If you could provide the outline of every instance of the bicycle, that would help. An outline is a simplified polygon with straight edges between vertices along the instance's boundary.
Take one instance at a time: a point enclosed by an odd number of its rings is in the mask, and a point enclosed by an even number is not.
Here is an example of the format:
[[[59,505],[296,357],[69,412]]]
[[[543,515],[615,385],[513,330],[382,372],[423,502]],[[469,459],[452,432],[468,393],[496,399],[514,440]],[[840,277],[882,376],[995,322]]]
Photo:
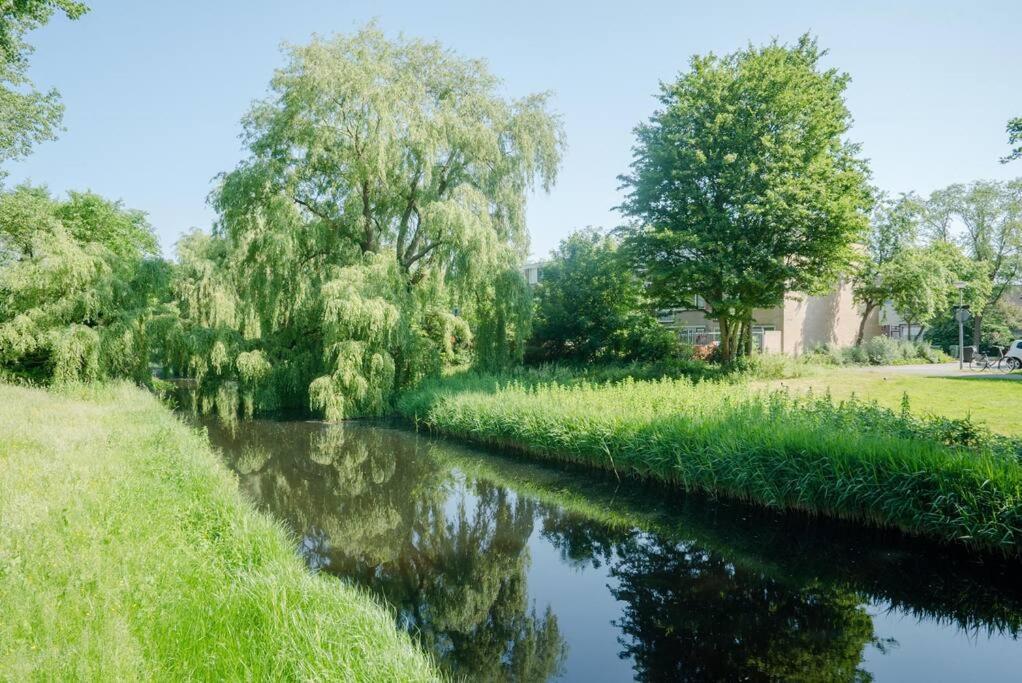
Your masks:
[[[1008,374],[1022,367],[1022,360],[1011,355],[1006,355],[1003,350],[998,348],[996,356],[984,353],[974,354],[972,360],[969,364],[970,369],[977,372],[982,372],[986,370],[995,370],[1004,374]]]
[[[974,371],[981,372],[988,370],[995,369],[1001,370],[1001,362],[1005,360],[1003,353],[999,348],[997,357],[984,353],[974,353],[969,363],[969,368]]]

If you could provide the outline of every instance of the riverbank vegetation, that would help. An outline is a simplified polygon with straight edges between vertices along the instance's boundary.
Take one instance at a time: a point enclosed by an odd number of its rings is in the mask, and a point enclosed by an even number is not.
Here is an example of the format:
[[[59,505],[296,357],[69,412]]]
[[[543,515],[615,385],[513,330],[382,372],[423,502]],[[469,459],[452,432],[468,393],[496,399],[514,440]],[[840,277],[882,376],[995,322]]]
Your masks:
[[[625,381],[606,384],[503,384],[494,378],[466,375],[428,383],[402,398],[398,409],[404,416],[438,432],[543,457],[582,463],[627,476],[647,478],[776,507],[797,509],[901,529],[908,532],[1016,555],[1022,547],[1022,471],[1019,442],[996,435],[970,421],[913,417],[907,406],[898,412],[853,399],[839,403],[826,396],[796,396],[783,392],[753,394],[744,383],[694,382],[684,378],[645,382]]]
[[[362,592],[331,578],[309,574],[282,529],[242,501],[235,482],[199,433],[186,427],[151,395],[124,383],[101,387],[78,387],[56,392],[0,385],[0,603],[5,609],[0,628],[0,678],[7,680],[185,680],[432,680],[435,676],[430,664],[394,626],[393,617]]]

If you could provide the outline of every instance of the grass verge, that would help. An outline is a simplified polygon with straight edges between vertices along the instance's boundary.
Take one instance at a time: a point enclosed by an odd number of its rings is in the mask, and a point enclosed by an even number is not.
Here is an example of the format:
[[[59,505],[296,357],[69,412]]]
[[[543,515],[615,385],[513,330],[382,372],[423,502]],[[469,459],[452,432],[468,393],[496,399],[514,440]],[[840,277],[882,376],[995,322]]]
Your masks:
[[[431,664],[395,626],[392,616],[362,591],[330,577],[309,574],[282,529],[242,501],[235,482],[199,433],[185,426],[152,396],[125,384],[102,387],[79,387],[58,393],[0,385],[0,609],[0,680],[431,680],[437,677]]]
[[[836,403],[826,396],[795,397],[784,392],[756,393],[746,384],[690,381],[684,378],[645,382],[626,381],[607,384],[502,384],[491,377],[457,375],[427,383],[398,400],[398,413],[435,431],[536,456],[576,462],[630,476],[655,479],[684,488],[702,490],[772,507],[797,509],[883,526],[1016,556],[1022,553],[1022,472],[1017,441],[989,434],[971,422],[920,418],[858,401]]]

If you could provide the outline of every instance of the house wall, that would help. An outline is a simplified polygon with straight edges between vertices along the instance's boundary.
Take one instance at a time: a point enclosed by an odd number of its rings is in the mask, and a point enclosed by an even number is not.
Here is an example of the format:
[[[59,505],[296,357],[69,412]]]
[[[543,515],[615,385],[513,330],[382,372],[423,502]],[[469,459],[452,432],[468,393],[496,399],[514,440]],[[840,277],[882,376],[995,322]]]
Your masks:
[[[827,343],[838,346],[852,346],[855,342],[861,317],[859,309],[853,302],[851,283],[842,279],[833,293],[823,296],[789,295],[782,306],[769,309],[758,309],[753,312],[754,326],[767,328],[762,336],[764,351],[797,355],[805,352],[814,345]],[[710,333],[720,332],[716,320],[708,320],[701,311],[677,311],[659,317],[662,323],[681,332],[687,327],[700,327]],[[883,334],[881,311],[874,311],[864,330],[864,340]],[[529,284],[534,285],[542,279],[542,261],[523,264],[522,272]]]
[[[860,308],[854,303],[850,283],[842,281],[833,293],[823,296],[792,295],[787,297],[783,306],[771,309],[757,309],[753,314],[754,325],[766,327],[767,331],[764,336],[764,346],[766,351],[798,355],[805,352],[815,345],[824,343],[840,346],[854,346],[861,318]],[[715,332],[720,329],[715,320],[707,320],[704,314],[698,311],[676,311],[669,325],[680,331],[687,326],[704,326],[707,332]],[[879,311],[873,311],[864,330],[864,340],[882,334]]]
[[[798,355],[819,344],[829,344],[841,347],[854,345],[861,319],[861,309],[854,303],[851,284],[843,279],[835,291],[825,296],[792,295],[786,298],[783,310],[783,343],[784,353]],[[879,316],[875,311],[868,320],[864,333],[864,341],[881,334]]]

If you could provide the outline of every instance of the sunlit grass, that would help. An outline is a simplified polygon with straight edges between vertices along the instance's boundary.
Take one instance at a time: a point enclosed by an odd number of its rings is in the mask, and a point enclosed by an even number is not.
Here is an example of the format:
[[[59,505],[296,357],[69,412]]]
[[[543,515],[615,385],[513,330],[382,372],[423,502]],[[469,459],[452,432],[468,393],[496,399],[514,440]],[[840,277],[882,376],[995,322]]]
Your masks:
[[[765,383],[764,386],[775,387],[786,386],[795,391],[805,391],[811,389],[817,393],[828,391],[836,398],[843,399],[855,395],[891,408],[898,408],[904,395],[908,395],[912,412],[923,415],[929,414],[952,418],[971,418],[1002,434],[1022,436],[1022,381],[1009,379],[991,374],[968,374],[952,377],[918,375],[884,369],[837,368],[833,369],[821,369],[802,377]]]
[[[542,457],[578,462],[616,472],[621,476],[645,477],[775,507],[799,509],[885,526],[1016,555],[1022,550],[1022,470],[1018,458],[1018,443],[988,435],[971,423],[925,420],[860,402],[842,405],[822,397],[795,399],[783,393],[766,394],[745,383],[692,382],[686,379],[602,384],[500,384],[492,378],[463,375],[429,383],[399,401],[401,414],[437,431]]]
[[[152,396],[127,385],[66,390],[60,394],[0,385],[0,652],[0,680],[427,680],[435,677],[433,667],[395,627],[392,616],[360,590],[335,579],[308,573],[283,530],[242,501],[235,483],[201,435],[182,424]]]

